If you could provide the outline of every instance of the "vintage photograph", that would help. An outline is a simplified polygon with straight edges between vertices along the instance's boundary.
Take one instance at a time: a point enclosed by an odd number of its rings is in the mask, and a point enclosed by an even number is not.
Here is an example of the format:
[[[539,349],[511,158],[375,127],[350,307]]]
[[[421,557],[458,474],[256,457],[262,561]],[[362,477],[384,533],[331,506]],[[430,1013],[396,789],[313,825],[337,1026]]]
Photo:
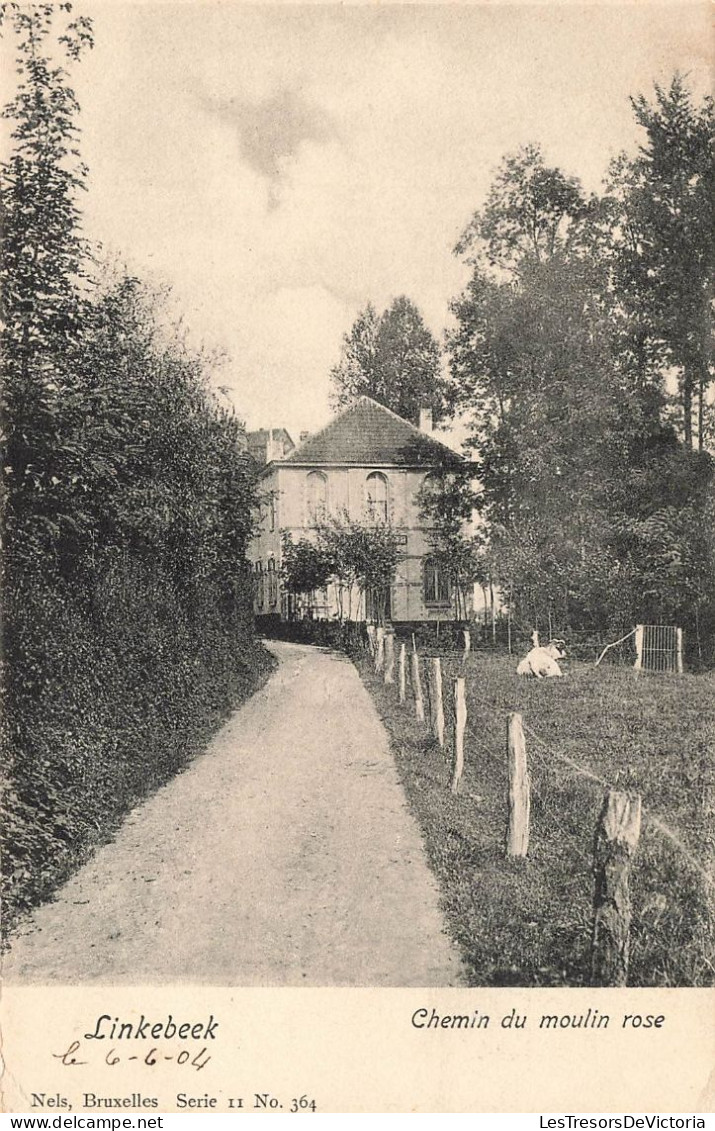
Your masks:
[[[384,4],[74,3],[2,4],[3,681],[3,981],[6,986],[585,988],[704,988],[713,986],[713,823],[715,812],[715,425],[710,311],[713,268],[713,120],[710,12],[705,4]],[[572,1028],[599,1028],[598,1008],[567,1008]],[[412,1028],[446,1027],[425,996]]]

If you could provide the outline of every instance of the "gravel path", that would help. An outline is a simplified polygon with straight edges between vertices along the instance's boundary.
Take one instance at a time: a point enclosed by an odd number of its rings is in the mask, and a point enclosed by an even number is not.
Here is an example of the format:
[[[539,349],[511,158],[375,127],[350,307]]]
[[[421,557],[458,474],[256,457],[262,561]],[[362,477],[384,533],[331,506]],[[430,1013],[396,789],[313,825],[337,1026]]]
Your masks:
[[[461,984],[461,963],[443,931],[436,886],[426,864],[418,830],[407,809],[382,725],[353,665],[342,656],[292,644],[271,644],[280,665],[263,690],[235,712],[201,757],[129,816],[113,842],[103,847],[26,925],[2,964],[5,982],[134,983],[204,982],[226,985],[445,986]]]

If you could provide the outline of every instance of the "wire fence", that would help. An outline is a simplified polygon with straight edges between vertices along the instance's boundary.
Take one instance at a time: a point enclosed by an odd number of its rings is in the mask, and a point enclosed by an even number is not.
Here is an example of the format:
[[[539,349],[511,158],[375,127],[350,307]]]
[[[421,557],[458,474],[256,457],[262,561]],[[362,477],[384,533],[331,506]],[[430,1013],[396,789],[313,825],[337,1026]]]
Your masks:
[[[606,796],[616,791],[628,791],[628,766],[618,770],[614,779],[597,772],[593,767],[567,754],[554,740],[549,741],[526,721],[523,727],[526,738],[535,836],[549,839],[550,851],[568,851],[582,874],[593,872],[593,845],[597,813]],[[426,728],[430,728],[436,706],[432,660],[439,657],[442,670],[445,742],[442,754],[447,764],[454,757],[455,699],[451,689],[457,676],[467,677],[469,711],[464,732],[465,775],[455,805],[466,806],[480,800],[480,774],[489,774],[507,793],[507,771],[503,737],[506,712],[485,695],[480,704],[480,683],[474,664],[499,663],[479,655],[461,656],[454,649],[440,655],[433,646],[419,653]],[[641,887],[640,907],[650,926],[665,914],[663,907],[667,904],[671,918],[685,924],[688,917],[693,883],[698,887],[707,905],[707,916],[712,916],[715,885],[712,873],[686,844],[687,837],[648,805],[642,808],[643,827],[648,838],[647,868],[642,864],[643,850],[634,872]],[[672,887],[673,876],[680,873],[669,858],[663,861],[661,878],[654,874],[653,856],[660,856],[653,846],[651,832],[680,860],[680,867],[691,875],[692,883]],[[659,654],[678,646],[676,630],[670,632],[652,636]],[[565,812],[575,789],[587,788],[589,796],[579,804],[579,820]],[[407,695],[402,709],[414,712],[414,691],[407,662]],[[584,829],[582,813],[592,813],[591,825]],[[715,973],[711,958],[702,954],[702,963]],[[677,671],[677,665],[650,668],[655,671]],[[665,894],[659,890],[666,884],[672,885]]]

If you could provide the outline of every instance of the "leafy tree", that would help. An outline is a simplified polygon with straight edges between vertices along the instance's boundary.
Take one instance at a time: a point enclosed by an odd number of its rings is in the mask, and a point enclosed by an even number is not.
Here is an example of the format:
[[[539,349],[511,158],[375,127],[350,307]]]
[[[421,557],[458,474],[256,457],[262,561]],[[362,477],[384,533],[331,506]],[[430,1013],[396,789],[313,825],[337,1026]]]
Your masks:
[[[606,269],[597,253],[600,211],[595,201],[587,201],[575,180],[545,165],[537,147],[530,147],[503,161],[483,211],[475,215],[457,249],[473,267],[466,291],[452,304],[457,326],[448,336],[455,404],[472,424],[471,445],[476,449],[483,492],[480,503],[490,542],[485,556],[493,576],[510,595],[515,614],[526,622],[545,621],[550,612],[566,624],[575,618],[585,625],[598,619],[611,563],[604,544],[609,479],[624,462],[626,446],[622,432],[630,411],[628,396],[613,355]]]
[[[541,263],[555,256],[563,256],[578,246],[590,207],[577,180],[545,164],[540,147],[530,143],[515,153],[504,158],[497,172],[483,209],[474,214],[457,245],[456,253],[474,263],[481,263],[511,274],[518,274],[526,263]]]
[[[2,255],[0,259],[0,299],[4,421],[7,437],[4,470],[6,537],[11,543],[16,515],[41,505],[51,486],[52,474],[46,462],[56,441],[57,422],[64,395],[72,393],[73,378],[68,366],[68,350],[80,333],[82,308],[81,281],[86,275],[86,250],[82,240],[77,195],[84,185],[86,171],[77,153],[77,103],[66,68],[51,61],[58,43],[65,61],[76,61],[92,43],[92,24],[86,17],[70,20],[71,4],[2,5],[3,24],[14,32],[17,43],[17,83],[15,96],[2,112],[12,123],[12,154],[0,167],[0,200],[2,228]],[[64,18],[64,28],[59,37],[54,33],[55,23]]]
[[[335,391],[332,399],[334,408],[342,408],[352,403],[361,395],[375,396],[381,385],[377,356],[376,340],[380,319],[373,305],[369,302],[364,310],[360,311],[350,331],[343,336],[340,363],[330,371]]]
[[[479,498],[472,482],[473,468],[468,466],[464,468],[430,474],[419,494],[420,513],[427,525],[431,558],[450,579],[455,589],[458,619],[466,619],[468,605],[468,594],[474,583],[489,584],[490,571],[486,555],[486,541],[484,528],[475,533],[472,522]]]
[[[79,107],[65,67],[52,62],[50,37],[57,17],[71,13],[71,3],[23,5],[3,5],[3,23],[9,23],[16,34],[18,80],[14,99],[3,109],[3,117],[12,120],[13,153],[0,169],[0,190],[2,199],[3,255],[0,267],[4,344],[12,360],[18,363],[25,378],[33,361],[51,348],[57,351],[77,329],[77,281],[85,272],[85,252],[76,195],[85,186],[86,169],[79,159],[77,115]],[[67,22],[59,41],[66,60],[76,61],[92,44],[92,23],[84,16]]]
[[[318,543],[326,557],[334,563],[333,579],[337,585],[340,593],[345,592],[348,597],[348,617],[352,616],[352,594],[356,586],[363,601],[369,592],[373,594],[379,624],[385,622],[389,588],[394,579],[396,568],[403,554],[396,534],[388,523],[363,523],[350,519],[346,513],[340,516],[334,516],[318,526]]]
[[[664,350],[655,338],[656,311],[639,304],[625,268],[624,239],[613,198],[585,200],[574,180],[540,166],[534,151],[504,161],[484,211],[476,214],[458,248],[473,268],[466,290],[452,305],[457,325],[448,338],[455,406],[470,419],[483,489],[481,506],[488,534],[487,559],[502,588],[511,595],[512,611],[526,624],[543,623],[552,616],[563,625],[599,631],[651,617],[675,617],[687,628],[694,609],[705,611],[706,577],[712,577],[711,552],[697,532],[697,515],[705,515],[712,489],[712,461],[680,447],[664,414],[661,390]]]
[[[677,621],[696,642],[702,659],[701,620],[707,625],[715,612],[712,596],[715,591],[715,525],[713,518],[715,503],[715,463],[708,453],[694,453],[680,443],[672,429],[663,428],[644,438],[635,438],[624,474],[610,483],[609,498],[610,527],[605,538],[616,560],[622,598],[628,603],[628,614],[633,621],[666,618]]]
[[[324,589],[335,574],[336,566],[335,558],[325,547],[303,538],[295,542],[288,531],[282,532],[281,576],[287,591],[292,594],[309,594],[317,590]]]
[[[331,372],[334,389],[333,403],[335,407],[344,407],[362,395],[367,395],[417,425],[421,408],[431,408],[435,422],[447,412],[447,385],[441,373],[441,357],[439,345],[425,324],[417,307],[405,295],[395,299],[389,308],[378,317],[371,303],[358,316],[350,332],[343,337],[341,360]]]
[[[241,421],[218,405],[208,382],[216,359],[188,349],[178,330],[168,330],[157,298],[132,277],[89,279],[95,267],[82,240],[78,199],[84,176],[77,149],[76,103],[63,66],[52,63],[53,54],[74,60],[92,40],[89,22],[69,19],[69,4],[6,5],[5,20],[18,42],[18,89],[5,114],[13,120],[13,151],[0,169],[3,216],[3,409],[6,434],[3,561],[3,745],[9,781],[3,795],[5,837],[3,926],[6,930],[17,910],[43,898],[69,873],[79,854],[142,796],[182,766],[233,702],[250,692],[264,661],[254,642],[250,582],[244,559],[255,496]]]
[[[635,159],[623,155],[612,165],[608,203],[611,209],[613,274],[616,292],[623,305],[640,379],[660,380],[669,369],[677,370],[683,435],[687,446],[704,447],[707,429],[705,396],[712,380],[710,324],[710,305],[715,254],[715,188],[712,156],[714,136],[713,98],[707,98],[697,107],[681,75],[676,75],[667,89],[656,84],[652,103],[642,95],[631,100],[636,119],[646,136]]]
[[[605,491],[608,480],[623,458],[620,422],[626,407],[594,290],[593,277],[581,262],[555,257],[543,263],[534,260],[522,266],[518,285],[494,281],[476,267],[467,291],[454,305],[458,328],[449,337],[457,403],[472,421],[472,445],[476,448],[483,493],[480,506],[491,533],[490,565],[503,587],[512,591],[515,600],[533,611],[523,617],[534,619],[534,592],[540,592],[538,619],[553,605],[562,617],[583,614],[593,600],[583,596],[587,576],[593,576],[605,519]]]

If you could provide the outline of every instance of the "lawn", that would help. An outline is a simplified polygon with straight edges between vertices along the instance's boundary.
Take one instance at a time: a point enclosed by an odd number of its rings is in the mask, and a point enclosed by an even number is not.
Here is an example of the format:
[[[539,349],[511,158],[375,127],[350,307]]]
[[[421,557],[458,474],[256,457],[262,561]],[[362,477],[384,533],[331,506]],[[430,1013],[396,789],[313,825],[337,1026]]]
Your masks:
[[[712,675],[638,675],[629,667],[572,664],[565,679],[536,681],[516,677],[514,658],[474,652],[464,667],[458,654],[442,653],[447,743],[443,753],[416,718],[409,680],[406,705],[398,705],[396,687],[385,687],[367,657],[357,662],[389,732],[399,772],[411,808],[420,825],[429,861],[440,883],[443,907],[450,932],[461,948],[471,985],[582,986],[589,984],[593,881],[591,870],[593,835],[607,784],[641,793],[645,818],[631,876],[632,916],[629,984],[636,986],[701,986],[713,983],[713,820],[715,796],[713,757],[715,681]],[[531,836],[527,860],[508,860],[504,851],[506,820],[506,718],[511,710],[523,713],[532,786]],[[468,711],[464,775],[458,796],[451,793],[453,678],[465,675]]]

